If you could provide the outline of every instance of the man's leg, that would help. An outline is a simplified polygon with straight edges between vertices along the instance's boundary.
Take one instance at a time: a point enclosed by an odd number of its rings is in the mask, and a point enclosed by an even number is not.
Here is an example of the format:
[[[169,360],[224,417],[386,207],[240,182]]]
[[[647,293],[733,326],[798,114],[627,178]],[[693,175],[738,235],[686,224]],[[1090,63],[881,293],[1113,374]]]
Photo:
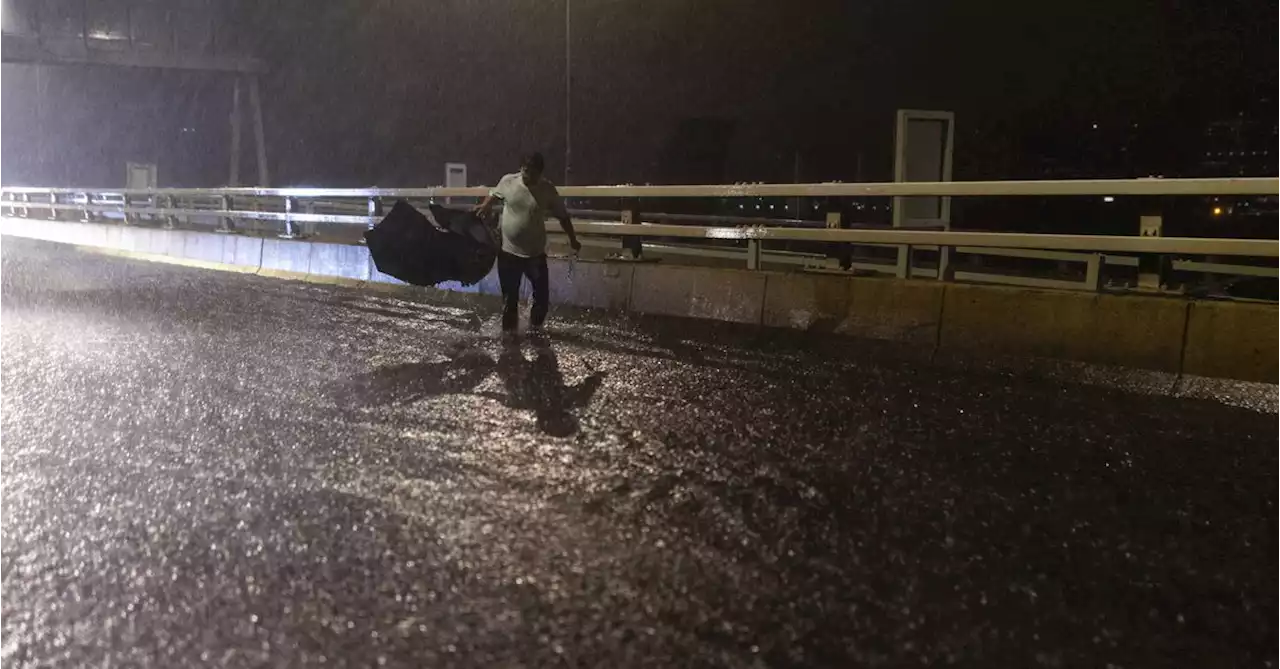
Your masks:
[[[540,328],[544,323],[549,307],[549,283],[547,257],[545,254],[540,256],[527,259],[525,273],[529,278],[532,285],[533,299],[530,316],[530,327]]]
[[[525,271],[525,259],[500,251],[497,261],[499,279],[503,300],[502,327],[504,331],[513,331],[517,328],[518,322],[519,293],[522,277]]]

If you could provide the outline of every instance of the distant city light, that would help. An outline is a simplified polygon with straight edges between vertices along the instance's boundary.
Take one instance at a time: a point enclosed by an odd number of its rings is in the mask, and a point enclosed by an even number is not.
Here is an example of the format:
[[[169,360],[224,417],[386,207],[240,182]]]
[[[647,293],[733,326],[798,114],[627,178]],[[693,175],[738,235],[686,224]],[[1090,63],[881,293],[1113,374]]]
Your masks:
[[[1223,213],[1223,209],[1220,207],[1214,207],[1212,211],[1213,215],[1215,216],[1219,216]]]
[[[1098,125],[1097,123],[1093,123],[1092,125],[1092,129],[1098,129]]]
[[[1112,196],[1104,196],[1103,201],[1107,203],[1115,202],[1115,198]]]
[[[123,33],[104,30],[91,30],[87,35],[89,39],[113,41],[120,41],[127,40],[128,36]]]

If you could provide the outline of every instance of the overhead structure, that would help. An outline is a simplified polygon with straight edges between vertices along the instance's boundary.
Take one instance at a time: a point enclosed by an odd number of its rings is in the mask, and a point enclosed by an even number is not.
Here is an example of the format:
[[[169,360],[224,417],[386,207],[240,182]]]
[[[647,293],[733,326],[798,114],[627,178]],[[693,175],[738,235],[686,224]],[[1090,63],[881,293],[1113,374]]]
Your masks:
[[[240,186],[240,120],[243,115],[242,92],[247,87],[256,145],[257,186],[269,186],[258,76],[266,70],[264,62],[254,56],[243,31],[234,30],[253,3],[237,0],[0,0],[2,35],[0,47],[3,62],[39,66],[100,66],[186,70],[229,74],[232,98],[230,186]]]
[[[3,41],[0,45],[4,62],[43,64],[82,64],[230,72],[254,75],[264,70],[263,62],[249,55],[244,42],[231,27],[241,7],[239,3],[183,0],[168,2],[141,0],[2,0]]]

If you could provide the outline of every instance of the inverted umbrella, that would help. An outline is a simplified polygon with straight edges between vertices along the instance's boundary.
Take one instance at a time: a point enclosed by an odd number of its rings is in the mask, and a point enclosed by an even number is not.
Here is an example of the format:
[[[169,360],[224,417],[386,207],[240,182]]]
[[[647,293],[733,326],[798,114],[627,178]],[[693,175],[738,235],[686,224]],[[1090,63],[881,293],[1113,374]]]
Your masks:
[[[376,226],[363,234],[378,271],[414,285],[430,286],[447,281],[457,281],[466,286],[482,280],[491,270],[496,259],[498,245],[493,231],[480,219],[473,214],[432,204],[426,214],[400,199]]]

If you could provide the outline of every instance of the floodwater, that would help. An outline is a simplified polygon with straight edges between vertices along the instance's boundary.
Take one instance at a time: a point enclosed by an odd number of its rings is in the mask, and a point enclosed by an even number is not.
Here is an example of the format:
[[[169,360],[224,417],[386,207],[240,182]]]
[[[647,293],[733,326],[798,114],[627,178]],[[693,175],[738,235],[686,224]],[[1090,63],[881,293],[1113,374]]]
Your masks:
[[[5,238],[3,245],[3,659],[6,666],[937,666],[1263,666],[1276,664],[1276,424],[1274,387],[1245,388],[1231,402],[1164,391],[1141,382],[1100,384],[966,361],[936,360],[892,345],[672,322],[624,321],[555,312],[547,337],[502,341],[493,307],[125,261]]]

